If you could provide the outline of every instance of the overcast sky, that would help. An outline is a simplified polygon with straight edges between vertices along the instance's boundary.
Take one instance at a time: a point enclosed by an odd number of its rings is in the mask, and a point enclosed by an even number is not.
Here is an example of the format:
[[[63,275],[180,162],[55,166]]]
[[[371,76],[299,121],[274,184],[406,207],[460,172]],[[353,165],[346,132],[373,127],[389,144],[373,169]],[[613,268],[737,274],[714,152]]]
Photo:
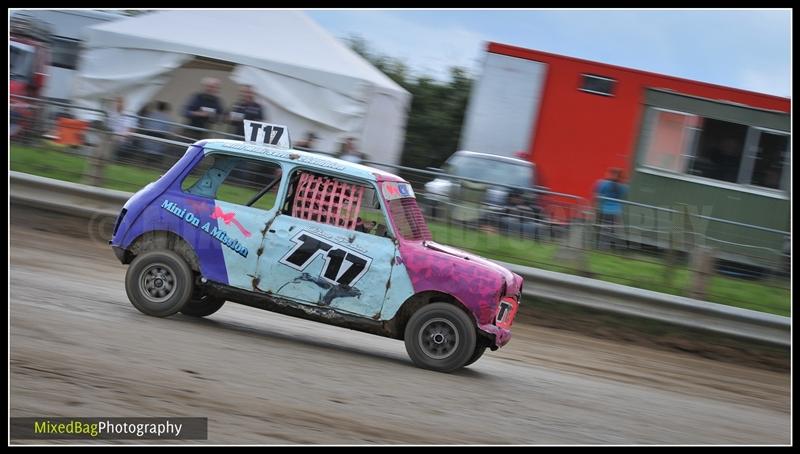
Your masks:
[[[526,10],[522,11],[448,10],[431,11],[367,10],[306,11],[311,17],[337,37],[356,35],[363,37],[379,52],[405,60],[415,71],[445,79],[449,65],[460,65],[477,74],[485,41],[494,41],[623,66],[782,96],[791,97],[791,10],[688,10],[638,11],[626,10],[580,11]]]

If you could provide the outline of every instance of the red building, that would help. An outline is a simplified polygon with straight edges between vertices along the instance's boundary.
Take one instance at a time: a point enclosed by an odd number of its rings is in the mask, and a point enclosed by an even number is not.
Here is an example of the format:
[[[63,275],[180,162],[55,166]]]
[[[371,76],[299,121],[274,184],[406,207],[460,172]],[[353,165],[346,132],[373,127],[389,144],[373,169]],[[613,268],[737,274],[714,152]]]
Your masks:
[[[790,99],[554,54],[497,43],[488,43],[484,70],[473,91],[462,137],[462,149],[512,156],[519,151],[526,151],[537,167],[537,184],[555,191],[578,195],[590,199],[595,182],[612,166],[625,169],[627,178],[635,171],[634,160],[648,104],[647,92],[655,90],[732,105],[788,113],[790,109]]]

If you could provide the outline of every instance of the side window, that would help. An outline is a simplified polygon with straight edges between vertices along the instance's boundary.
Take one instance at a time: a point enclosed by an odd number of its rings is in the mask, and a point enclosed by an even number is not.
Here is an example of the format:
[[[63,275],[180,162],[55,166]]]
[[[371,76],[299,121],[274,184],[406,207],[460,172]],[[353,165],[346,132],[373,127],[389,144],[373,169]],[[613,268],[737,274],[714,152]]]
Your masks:
[[[385,216],[381,210],[380,200],[374,188],[370,186],[364,188],[363,199],[359,211],[355,230],[361,232],[373,234],[378,236],[389,237]]]
[[[195,195],[266,210],[270,210],[274,207],[281,177],[281,167],[275,163],[221,154],[209,154],[204,157],[184,180],[181,186],[183,191]]]
[[[372,186],[304,170],[300,170],[293,173],[290,179],[286,200],[281,208],[282,213],[301,219],[310,220],[351,230],[382,236],[388,236],[386,220],[381,210],[380,199]]]

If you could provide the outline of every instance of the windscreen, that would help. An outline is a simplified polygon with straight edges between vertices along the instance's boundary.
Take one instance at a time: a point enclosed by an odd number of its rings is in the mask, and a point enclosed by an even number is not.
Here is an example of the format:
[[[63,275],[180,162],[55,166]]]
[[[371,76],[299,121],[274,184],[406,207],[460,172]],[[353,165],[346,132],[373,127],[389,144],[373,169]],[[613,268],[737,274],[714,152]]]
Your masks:
[[[384,182],[382,186],[383,195],[392,218],[394,227],[398,235],[407,240],[431,240],[432,238],[421,211],[416,202],[412,188],[408,183],[396,182]]]

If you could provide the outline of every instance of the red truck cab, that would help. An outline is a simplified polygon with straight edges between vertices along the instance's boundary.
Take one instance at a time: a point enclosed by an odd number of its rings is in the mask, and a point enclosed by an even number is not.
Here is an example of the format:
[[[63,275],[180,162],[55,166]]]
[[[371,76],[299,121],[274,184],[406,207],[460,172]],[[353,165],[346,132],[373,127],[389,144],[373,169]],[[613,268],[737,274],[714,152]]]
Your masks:
[[[29,98],[41,98],[47,77],[46,69],[50,61],[50,32],[47,24],[39,20],[21,13],[12,15],[10,23],[9,54],[9,82],[10,104],[10,133],[11,137],[20,135],[31,128],[36,117],[36,108]]]

